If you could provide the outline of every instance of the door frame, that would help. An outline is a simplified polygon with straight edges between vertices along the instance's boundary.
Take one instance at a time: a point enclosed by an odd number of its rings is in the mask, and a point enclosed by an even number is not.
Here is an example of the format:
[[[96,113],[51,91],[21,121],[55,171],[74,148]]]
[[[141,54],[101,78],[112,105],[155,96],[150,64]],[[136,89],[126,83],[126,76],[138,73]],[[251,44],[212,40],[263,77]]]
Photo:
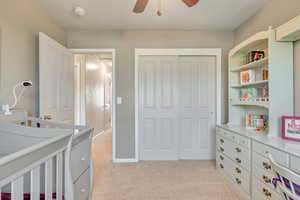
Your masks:
[[[73,54],[88,53],[111,53],[112,55],[112,161],[115,162],[119,159],[116,158],[116,49],[70,49],[70,50]]]
[[[134,159],[137,163],[139,160],[139,145],[140,147],[139,140],[139,111],[140,113],[139,106],[139,56],[216,56],[216,124],[219,125],[222,123],[222,48],[209,48],[187,49],[145,49],[135,48],[135,157]]]

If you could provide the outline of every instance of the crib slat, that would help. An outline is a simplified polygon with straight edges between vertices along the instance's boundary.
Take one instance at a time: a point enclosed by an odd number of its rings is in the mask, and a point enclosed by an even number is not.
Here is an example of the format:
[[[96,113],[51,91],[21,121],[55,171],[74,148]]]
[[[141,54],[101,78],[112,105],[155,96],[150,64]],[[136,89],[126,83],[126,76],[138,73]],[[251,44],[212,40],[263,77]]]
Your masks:
[[[52,191],[53,179],[52,174],[53,176],[53,160],[51,157],[47,162],[46,160],[45,167],[45,200],[51,200],[52,198]]]
[[[40,200],[40,167],[38,167],[34,169],[31,171],[31,200]]]
[[[23,176],[18,178],[12,182],[12,195],[11,199],[16,200],[23,200],[23,192],[24,188],[23,190],[24,183],[23,185],[24,180]]]
[[[63,155],[61,151],[57,156],[56,159],[57,157],[56,164],[56,173],[57,171],[56,178],[56,192],[57,198],[58,200],[62,199],[63,191]]]

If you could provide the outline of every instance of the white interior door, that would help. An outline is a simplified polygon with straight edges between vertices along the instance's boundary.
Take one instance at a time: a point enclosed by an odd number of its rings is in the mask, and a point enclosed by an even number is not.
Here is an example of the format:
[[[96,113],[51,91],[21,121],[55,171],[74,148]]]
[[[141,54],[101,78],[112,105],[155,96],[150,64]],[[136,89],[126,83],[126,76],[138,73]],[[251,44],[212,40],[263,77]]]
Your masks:
[[[66,48],[44,34],[40,32],[39,37],[39,114],[42,118],[59,122],[68,123],[74,123],[74,65],[73,56],[71,52]]]
[[[111,121],[112,115],[112,83],[111,74],[109,75],[106,74],[105,79],[105,83],[104,87],[105,93],[104,91],[105,95],[104,94],[105,98],[105,129],[108,129],[112,127],[112,119]]]
[[[139,78],[140,76],[139,85],[139,97],[140,117],[139,121],[140,123],[140,142],[141,146],[140,151],[140,160],[178,160],[178,106],[178,82],[177,69],[178,65],[176,56],[141,56],[139,60],[140,65]]]
[[[213,151],[214,147],[213,142],[214,135],[213,130],[215,124],[216,70],[216,58],[212,56],[139,56],[139,112],[140,160],[166,160],[189,159],[213,159],[214,155]]]
[[[216,59],[212,56],[183,56],[179,57],[180,83],[180,120],[179,118],[180,126],[179,136],[180,140],[180,159],[191,159],[195,160],[204,159],[213,159],[214,157],[213,147],[215,120],[216,78]]]

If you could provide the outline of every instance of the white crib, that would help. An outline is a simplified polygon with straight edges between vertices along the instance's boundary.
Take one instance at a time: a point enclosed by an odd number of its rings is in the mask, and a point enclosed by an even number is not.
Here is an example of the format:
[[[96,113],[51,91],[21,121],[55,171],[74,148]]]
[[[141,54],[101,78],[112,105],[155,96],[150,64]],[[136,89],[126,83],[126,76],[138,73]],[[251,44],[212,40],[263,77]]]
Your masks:
[[[91,135],[92,129],[82,126],[74,126],[49,122],[42,120],[28,117],[25,115],[12,123],[0,122],[0,184],[1,200],[42,200],[40,199],[50,200],[54,199],[61,200],[70,200],[77,199],[74,194],[74,180],[72,177],[71,156],[72,148],[80,136],[87,135]]]

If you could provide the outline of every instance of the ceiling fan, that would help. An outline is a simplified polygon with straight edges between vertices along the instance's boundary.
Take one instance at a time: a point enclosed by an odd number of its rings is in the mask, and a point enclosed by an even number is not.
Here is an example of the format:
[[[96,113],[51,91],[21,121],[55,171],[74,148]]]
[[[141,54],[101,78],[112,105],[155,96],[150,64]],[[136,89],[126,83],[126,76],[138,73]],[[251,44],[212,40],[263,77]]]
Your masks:
[[[140,13],[144,12],[145,9],[149,1],[150,0],[137,0],[137,1],[133,10],[134,13]],[[182,2],[186,4],[188,7],[192,7],[198,3],[200,1],[198,0],[182,0]],[[160,17],[161,14],[160,10],[159,9],[157,13]]]

